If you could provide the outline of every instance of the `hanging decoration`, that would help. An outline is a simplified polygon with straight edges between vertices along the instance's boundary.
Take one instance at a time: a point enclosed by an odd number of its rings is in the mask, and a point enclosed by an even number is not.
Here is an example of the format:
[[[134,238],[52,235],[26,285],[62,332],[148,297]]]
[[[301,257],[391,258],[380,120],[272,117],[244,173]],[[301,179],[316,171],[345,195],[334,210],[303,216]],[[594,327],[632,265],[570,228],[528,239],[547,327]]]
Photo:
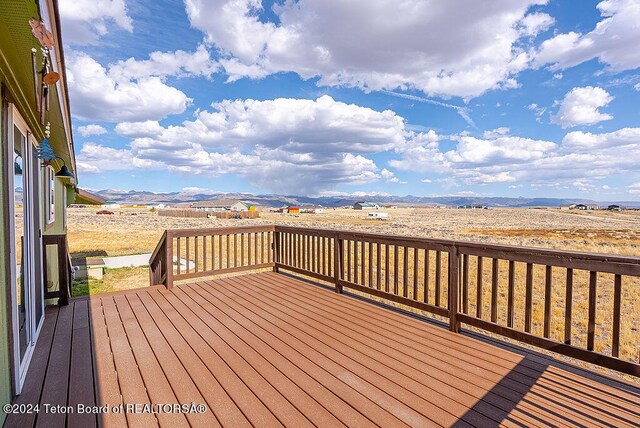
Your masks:
[[[42,63],[38,67],[37,53],[37,49],[32,47],[32,66],[34,78],[34,85],[36,108],[40,115],[40,122],[44,126],[46,113],[50,108],[49,86],[56,84],[60,78],[60,74],[52,70],[52,65],[50,59],[50,50],[54,45],[53,34],[45,27],[43,22],[32,18],[29,21],[33,34],[37,39],[41,45]]]
[[[28,21],[32,29],[32,34],[36,37],[43,48],[51,49],[54,45],[54,41],[52,33],[46,28],[43,22],[35,19],[36,18],[32,18]]]
[[[49,165],[52,160],[56,158],[56,156],[51,145],[49,141],[50,135],[50,124],[48,121],[45,130],[45,137],[40,143],[37,150],[37,154],[38,158],[43,160],[43,165]]]

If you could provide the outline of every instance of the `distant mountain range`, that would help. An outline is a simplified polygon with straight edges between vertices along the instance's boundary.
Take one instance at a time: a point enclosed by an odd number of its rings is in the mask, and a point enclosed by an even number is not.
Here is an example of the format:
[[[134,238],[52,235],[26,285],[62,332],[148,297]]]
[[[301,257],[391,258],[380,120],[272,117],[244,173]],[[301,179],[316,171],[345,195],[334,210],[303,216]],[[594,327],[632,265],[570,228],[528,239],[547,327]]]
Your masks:
[[[108,201],[122,204],[137,205],[168,204],[172,205],[185,204],[200,201],[220,199],[231,199],[248,200],[257,205],[272,207],[279,207],[285,205],[321,205],[327,207],[337,207],[353,205],[357,201],[369,201],[384,204],[392,204],[400,206],[453,206],[473,204],[479,204],[491,207],[558,207],[562,205],[575,203],[607,205],[614,204],[630,207],[640,207],[640,201],[596,201],[588,199],[574,198],[529,198],[458,196],[425,197],[408,195],[404,196],[359,195],[309,197],[305,196],[267,194],[233,193],[189,191],[158,193],[147,191],[126,191],[108,189],[91,192],[104,198]]]

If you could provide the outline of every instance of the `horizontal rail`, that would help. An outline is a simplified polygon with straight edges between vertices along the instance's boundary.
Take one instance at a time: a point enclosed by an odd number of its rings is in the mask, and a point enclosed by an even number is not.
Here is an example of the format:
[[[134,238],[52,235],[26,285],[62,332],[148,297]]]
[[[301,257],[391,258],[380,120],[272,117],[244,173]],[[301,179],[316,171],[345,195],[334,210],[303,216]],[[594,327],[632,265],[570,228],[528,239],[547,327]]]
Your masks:
[[[636,329],[640,322],[638,309],[631,310],[633,295],[629,290],[640,288],[640,258],[635,257],[422,238],[326,229],[315,229],[285,226],[250,226],[226,228],[168,230],[154,252],[150,264],[151,281],[171,287],[174,281],[258,269],[284,270],[332,283],[337,293],[345,289],[448,319],[450,331],[459,332],[462,324],[640,377],[640,339]]]

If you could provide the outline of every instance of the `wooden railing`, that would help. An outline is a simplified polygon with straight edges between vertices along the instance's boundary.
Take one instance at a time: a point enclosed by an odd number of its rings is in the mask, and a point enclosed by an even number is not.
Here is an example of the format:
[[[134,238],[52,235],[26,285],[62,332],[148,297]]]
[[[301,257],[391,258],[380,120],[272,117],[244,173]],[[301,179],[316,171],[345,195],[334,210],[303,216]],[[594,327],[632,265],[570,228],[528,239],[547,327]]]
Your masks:
[[[44,295],[45,299],[58,298],[58,304],[62,306],[67,305],[71,296],[72,275],[71,271],[72,267],[69,251],[68,250],[67,235],[62,234],[58,235],[42,235],[42,246],[43,268]],[[56,262],[58,269],[59,289],[51,292],[47,291],[48,278],[47,273],[47,267],[49,262],[47,259],[47,246],[56,246],[57,250],[57,257]]]
[[[441,317],[447,320],[451,331],[458,332],[463,324],[626,373],[640,377],[640,258],[531,248],[342,231],[274,226],[167,231],[150,261],[151,283],[173,287],[173,281],[225,273],[271,267],[276,271],[285,270],[332,283],[338,293],[345,288],[411,309]]]
[[[170,289],[175,281],[263,268],[271,268],[275,267],[273,249],[275,226],[265,226],[263,227],[246,227],[202,229],[166,230],[149,261],[151,285],[164,284]]]

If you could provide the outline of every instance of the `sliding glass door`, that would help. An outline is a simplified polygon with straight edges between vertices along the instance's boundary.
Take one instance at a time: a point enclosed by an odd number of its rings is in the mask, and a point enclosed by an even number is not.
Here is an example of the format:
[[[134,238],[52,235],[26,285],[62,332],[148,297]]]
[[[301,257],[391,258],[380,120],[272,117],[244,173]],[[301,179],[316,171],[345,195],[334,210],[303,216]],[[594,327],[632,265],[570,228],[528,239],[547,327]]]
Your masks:
[[[13,198],[12,257],[12,287],[14,350],[16,393],[20,392],[43,319],[43,299],[41,249],[40,170],[33,139],[25,123],[14,108],[11,113],[12,131],[10,135],[11,162]]]

